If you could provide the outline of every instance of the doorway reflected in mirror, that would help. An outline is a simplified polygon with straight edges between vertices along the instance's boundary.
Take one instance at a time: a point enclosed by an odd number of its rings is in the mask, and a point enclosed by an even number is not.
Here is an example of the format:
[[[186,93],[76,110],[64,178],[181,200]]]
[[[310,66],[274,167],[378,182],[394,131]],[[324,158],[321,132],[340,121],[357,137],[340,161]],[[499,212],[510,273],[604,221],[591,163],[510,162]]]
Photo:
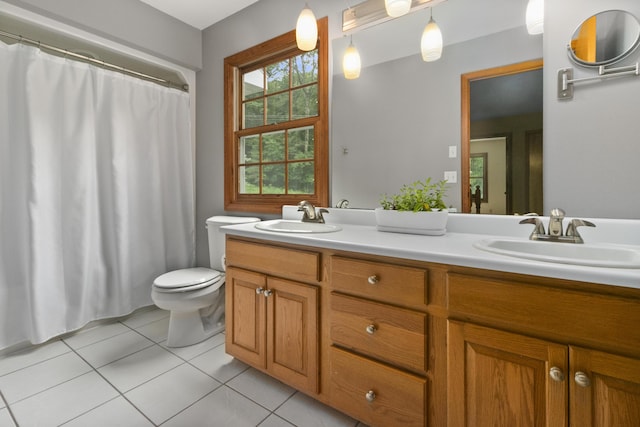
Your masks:
[[[543,215],[542,160],[542,65],[542,60],[535,60],[468,73],[462,75],[462,139],[461,143],[462,175],[462,211],[489,214],[522,214],[535,212]],[[484,184],[480,184],[477,168],[473,168],[472,161],[477,166],[479,153],[486,153]],[[481,206],[478,212],[476,201],[476,186],[480,187]]]

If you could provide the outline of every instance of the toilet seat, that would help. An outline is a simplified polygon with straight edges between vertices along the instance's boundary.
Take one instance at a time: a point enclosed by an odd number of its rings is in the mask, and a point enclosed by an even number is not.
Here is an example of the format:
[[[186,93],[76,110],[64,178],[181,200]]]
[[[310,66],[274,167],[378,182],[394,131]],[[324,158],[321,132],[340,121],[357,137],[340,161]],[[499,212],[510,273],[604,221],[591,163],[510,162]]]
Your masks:
[[[221,272],[207,268],[197,267],[196,268],[180,269],[163,274],[155,279],[153,286],[156,291],[166,293],[195,291],[203,288],[213,286],[212,292],[216,290],[224,283],[224,276]]]

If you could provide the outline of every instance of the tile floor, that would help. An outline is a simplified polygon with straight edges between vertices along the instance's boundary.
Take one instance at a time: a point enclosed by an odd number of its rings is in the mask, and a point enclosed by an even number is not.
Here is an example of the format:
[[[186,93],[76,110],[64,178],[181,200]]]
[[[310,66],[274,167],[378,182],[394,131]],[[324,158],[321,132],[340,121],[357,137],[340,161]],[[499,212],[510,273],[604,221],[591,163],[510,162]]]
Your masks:
[[[39,346],[0,356],[0,427],[58,426],[127,427],[150,426],[185,427],[213,426],[217,427],[340,426],[363,427],[357,421],[314,400],[234,359],[224,352],[224,334],[219,334],[197,345],[172,350],[165,346],[169,317],[166,311],[154,308],[141,310],[122,320],[105,323],[66,337]]]

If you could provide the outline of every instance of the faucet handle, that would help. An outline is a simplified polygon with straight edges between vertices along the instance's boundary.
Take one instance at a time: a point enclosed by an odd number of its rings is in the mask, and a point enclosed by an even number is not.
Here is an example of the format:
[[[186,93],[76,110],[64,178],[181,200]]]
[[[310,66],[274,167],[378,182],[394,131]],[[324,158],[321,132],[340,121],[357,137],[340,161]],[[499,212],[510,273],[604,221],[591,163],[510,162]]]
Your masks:
[[[519,224],[534,224],[535,226],[533,231],[530,236],[531,241],[532,240],[536,240],[538,235],[544,235],[545,231],[544,226],[541,220],[537,217],[530,217],[520,221]]]
[[[320,208],[316,210],[316,216],[317,222],[321,223],[325,223],[324,216],[323,218],[323,213],[331,213],[327,210],[329,209],[322,208]]]
[[[566,232],[566,236],[572,238],[575,243],[583,243],[583,240],[577,229],[577,228],[581,226],[596,227],[596,225],[590,221],[579,219],[572,219],[570,223],[568,224]]]

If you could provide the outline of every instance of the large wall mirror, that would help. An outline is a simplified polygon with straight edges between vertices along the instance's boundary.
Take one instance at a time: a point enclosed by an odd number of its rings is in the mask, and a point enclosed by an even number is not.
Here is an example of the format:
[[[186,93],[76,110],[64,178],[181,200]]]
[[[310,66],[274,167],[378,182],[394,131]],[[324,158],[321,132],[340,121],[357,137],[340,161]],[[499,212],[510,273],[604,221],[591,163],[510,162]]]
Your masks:
[[[402,185],[426,178],[443,179],[445,171],[457,171],[457,182],[447,184],[447,204],[469,211],[469,171],[461,165],[470,165],[470,153],[461,142],[463,123],[461,78],[470,73],[539,60],[542,56],[542,35],[532,36],[527,33],[524,20],[526,3],[509,0],[489,0],[482,2],[471,0],[447,0],[433,8],[433,17],[441,29],[444,41],[443,56],[436,62],[423,62],[419,52],[421,35],[430,15],[430,10],[426,9],[352,34],[354,44],[360,53],[363,67],[359,79],[347,81],[342,74],[342,56],[349,43],[349,37],[341,37],[332,41],[333,58],[331,144],[332,148],[331,197],[333,205],[343,198],[349,200],[351,207],[372,208],[378,206],[381,195],[396,192]],[[490,213],[528,212],[538,208],[521,208],[515,201],[524,191],[519,180],[512,179],[512,208]],[[479,136],[486,138],[497,136],[488,131]],[[517,85],[529,84],[521,79]],[[535,99],[542,99],[540,90]],[[522,101],[530,95],[520,95]],[[455,156],[450,155],[452,146]]]

